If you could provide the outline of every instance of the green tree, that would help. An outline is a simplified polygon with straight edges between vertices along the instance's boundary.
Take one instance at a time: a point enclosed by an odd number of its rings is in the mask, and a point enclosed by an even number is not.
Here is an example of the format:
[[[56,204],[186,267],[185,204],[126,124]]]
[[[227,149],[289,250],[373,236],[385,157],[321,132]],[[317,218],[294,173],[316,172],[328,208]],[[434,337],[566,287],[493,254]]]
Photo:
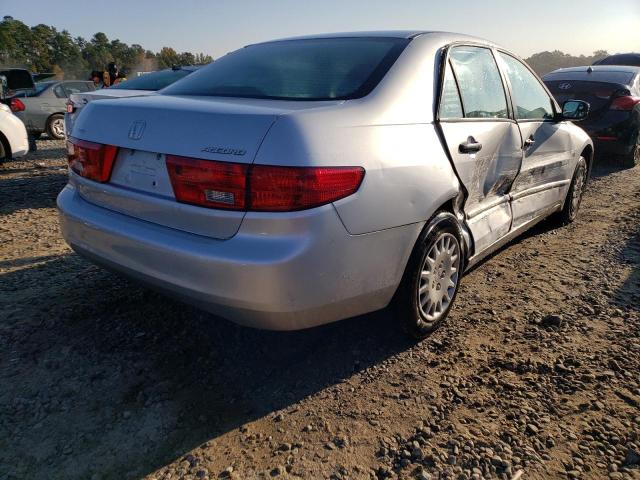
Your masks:
[[[213,58],[209,55],[207,55],[203,53],[199,53],[195,55],[194,64],[197,65],[204,65],[213,62]]]
[[[53,54],[53,62],[61,68],[67,78],[85,78],[88,67],[87,63],[83,58],[81,49],[78,42],[75,41],[68,31],[64,30],[61,32],[57,32],[53,38],[52,46]]]
[[[574,67],[579,66],[590,65],[596,60],[608,56],[607,50],[599,50],[594,52],[592,56],[584,56],[586,55],[574,56],[570,55],[558,50],[551,52],[547,51],[536,53],[525,60],[539,75],[543,75],[554,70],[561,68]]]
[[[171,67],[180,63],[180,60],[178,55],[174,49],[169,47],[163,47],[156,57],[158,64],[158,68],[162,69]]]
[[[110,62],[115,61],[111,53],[111,45],[106,35],[101,32],[97,32],[93,37],[90,42],[88,42],[83,52],[83,57],[87,62],[91,70],[100,70],[105,69]]]
[[[28,68],[32,68],[33,57],[31,48],[33,37],[31,29],[21,21],[6,17],[0,24],[0,58],[3,64],[13,66],[22,66]]]

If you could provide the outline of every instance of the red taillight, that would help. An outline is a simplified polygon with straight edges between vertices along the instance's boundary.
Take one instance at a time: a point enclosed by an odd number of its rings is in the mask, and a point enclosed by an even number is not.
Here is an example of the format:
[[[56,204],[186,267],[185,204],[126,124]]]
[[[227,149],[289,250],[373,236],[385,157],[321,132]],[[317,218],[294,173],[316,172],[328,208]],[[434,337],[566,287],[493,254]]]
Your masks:
[[[251,165],[203,160],[167,155],[166,163],[176,199],[180,202],[220,209],[259,211],[291,211],[311,208],[338,200],[356,192],[360,185],[364,176],[364,169],[360,167],[287,167],[260,165]]]
[[[73,101],[69,100],[66,103],[66,109],[67,113],[73,113],[75,110],[75,105]]]
[[[288,211],[306,209],[332,202],[355,193],[359,187],[364,175],[364,169],[360,167],[285,167],[257,165],[251,169],[249,198],[250,210],[261,211]]]
[[[611,104],[610,109],[612,110],[627,111],[631,111],[634,107],[640,103],[640,97],[628,96],[621,96],[614,99]]]
[[[26,107],[25,107],[24,103],[19,99],[15,98],[10,100],[10,104],[9,105],[12,112],[17,112],[24,111]]]
[[[170,155],[166,155],[166,162],[170,178],[176,199],[180,202],[194,204],[214,208],[245,210],[246,195],[247,165],[194,159]]]
[[[113,165],[118,151],[118,147],[110,145],[106,145],[70,138],[67,144],[69,167],[77,174],[85,178],[100,182],[107,182],[110,178]]]

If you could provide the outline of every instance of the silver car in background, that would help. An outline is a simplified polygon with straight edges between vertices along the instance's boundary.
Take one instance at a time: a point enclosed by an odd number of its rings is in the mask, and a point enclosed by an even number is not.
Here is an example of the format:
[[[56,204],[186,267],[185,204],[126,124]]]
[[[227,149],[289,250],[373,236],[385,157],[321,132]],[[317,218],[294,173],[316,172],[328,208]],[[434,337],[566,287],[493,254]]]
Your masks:
[[[567,224],[575,219],[591,168],[593,145],[587,134],[571,122],[586,117],[589,104],[572,100],[560,108],[536,75],[518,57],[487,41],[458,34],[435,32],[368,32],[305,37],[251,45],[230,54],[151,97],[91,102],[77,119],[69,145],[70,181],[58,198],[62,231],[67,242],[81,255],[244,325],[281,330],[306,328],[396,305],[399,319],[418,338],[438,326],[452,307],[464,270],[550,214]]]
[[[30,135],[36,138],[45,133],[52,139],[65,139],[64,124],[64,116],[68,99],[73,94],[93,92],[95,88],[93,82],[89,81],[71,80],[69,81],[51,81],[37,82],[33,90],[20,92],[13,97],[12,107],[17,104],[20,108],[14,108],[16,114],[24,123]]]

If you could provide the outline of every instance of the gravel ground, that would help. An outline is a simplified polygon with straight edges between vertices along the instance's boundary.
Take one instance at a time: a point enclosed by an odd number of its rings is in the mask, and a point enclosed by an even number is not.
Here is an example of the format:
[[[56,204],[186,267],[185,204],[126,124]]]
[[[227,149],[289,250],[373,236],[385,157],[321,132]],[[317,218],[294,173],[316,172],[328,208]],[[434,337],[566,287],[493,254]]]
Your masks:
[[[406,479],[528,479],[557,478],[640,479],[640,171],[598,167],[576,223],[563,229],[546,222],[484,262],[463,279],[462,289],[446,326],[416,345],[399,332],[393,314],[385,311],[302,332],[274,333],[242,328],[148,290],[84,261],[65,246],[58,229],[54,198],[66,182],[63,142],[42,140],[38,152],[0,167],[0,479],[252,479],[257,478]]]

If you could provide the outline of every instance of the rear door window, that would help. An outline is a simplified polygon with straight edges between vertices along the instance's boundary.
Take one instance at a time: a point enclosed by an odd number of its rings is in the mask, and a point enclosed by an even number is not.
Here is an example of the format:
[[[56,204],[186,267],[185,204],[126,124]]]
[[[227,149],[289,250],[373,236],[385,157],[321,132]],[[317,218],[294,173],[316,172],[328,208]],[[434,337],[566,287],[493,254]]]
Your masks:
[[[464,109],[465,118],[508,118],[508,113],[506,97],[502,80],[492,53],[489,48],[470,46],[462,46],[451,49],[450,58],[458,83]]]
[[[542,85],[526,66],[512,56],[499,52],[498,56],[502,63],[505,72],[511,86],[513,99],[515,106],[516,118],[522,120],[542,120],[553,119],[554,115],[553,103],[550,97]]]

